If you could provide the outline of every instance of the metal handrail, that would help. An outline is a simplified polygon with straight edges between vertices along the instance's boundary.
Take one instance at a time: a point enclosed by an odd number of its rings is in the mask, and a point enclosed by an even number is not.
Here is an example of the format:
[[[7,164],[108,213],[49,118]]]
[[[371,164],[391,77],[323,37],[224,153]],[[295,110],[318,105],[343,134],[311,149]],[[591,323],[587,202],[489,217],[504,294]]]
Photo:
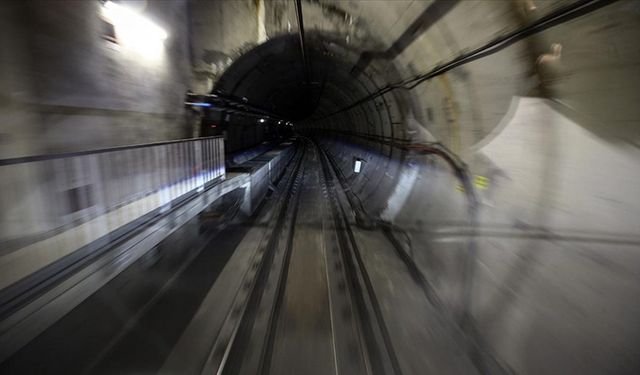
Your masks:
[[[12,158],[0,159],[0,166],[11,165],[38,161],[58,159],[68,157],[72,157],[85,155],[119,151],[140,148],[163,145],[187,142],[198,140],[212,139],[219,138],[223,138],[223,136],[212,136],[210,137],[205,137],[182,139],[178,140],[164,141],[140,144],[129,145],[110,147],[106,148],[72,152],[36,155]]]
[[[93,238],[95,233],[109,232],[156,209],[165,207],[175,200],[194,190],[199,190],[225,176],[224,141],[222,137],[200,138],[132,145],[60,154],[32,156],[0,160],[0,256],[8,251],[14,250],[10,243],[27,245],[83,225],[82,236]]]

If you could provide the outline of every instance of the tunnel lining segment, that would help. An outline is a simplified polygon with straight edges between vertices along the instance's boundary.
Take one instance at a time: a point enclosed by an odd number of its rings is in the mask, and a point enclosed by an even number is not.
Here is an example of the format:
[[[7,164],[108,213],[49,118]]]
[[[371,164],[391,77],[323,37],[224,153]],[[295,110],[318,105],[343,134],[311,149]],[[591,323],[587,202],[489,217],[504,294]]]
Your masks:
[[[579,0],[556,10],[529,25],[499,37],[488,43],[467,53],[462,54],[455,58],[428,71],[403,80],[388,84],[376,92],[362,98],[343,108],[315,120],[319,121],[349,110],[397,89],[411,90],[418,86],[422,83],[453,69],[498,52],[523,39],[555,26],[585,15],[618,1],[619,0]]]

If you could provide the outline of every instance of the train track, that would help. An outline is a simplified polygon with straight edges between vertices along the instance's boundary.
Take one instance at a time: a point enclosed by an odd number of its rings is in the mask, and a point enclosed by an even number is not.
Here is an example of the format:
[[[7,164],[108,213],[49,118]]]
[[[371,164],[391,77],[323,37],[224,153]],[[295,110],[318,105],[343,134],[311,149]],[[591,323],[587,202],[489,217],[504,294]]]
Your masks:
[[[340,252],[347,271],[347,277],[352,297],[360,318],[362,340],[365,344],[367,352],[367,367],[371,374],[402,374],[399,363],[391,342],[390,336],[381,311],[380,306],[367,271],[362,258],[361,251],[355,238],[348,215],[340,199],[339,194],[345,195],[344,188],[338,179],[337,171],[330,162],[328,157],[319,146],[315,145],[320,157],[330,206],[340,246]]]
[[[202,373],[228,374],[235,374],[240,370],[251,335],[254,330],[259,319],[257,315],[261,301],[271,298],[278,294],[282,280],[277,281],[277,288],[269,288],[264,286],[275,279],[280,279],[286,275],[287,262],[291,249],[291,239],[298,206],[298,191],[304,175],[303,161],[305,154],[305,149],[300,147],[294,157],[292,171],[278,184],[280,188],[274,192],[270,199],[277,202],[272,219],[274,225],[269,231],[269,237],[264,240],[253,261],[252,268],[255,272],[247,277],[243,285],[246,297],[237,299],[228,316],[218,338],[211,349],[208,357],[202,368]],[[259,362],[260,369],[264,364],[267,353],[263,353]],[[275,309],[278,304],[273,304]]]
[[[473,323],[468,320],[469,316],[465,314],[460,320],[455,320],[451,311],[447,311],[445,306],[417,263],[397,236],[397,232],[402,230],[391,224],[370,216],[357,195],[350,188],[340,169],[330,155],[318,146],[319,151],[323,154],[325,174],[334,175],[344,195],[343,203],[356,215],[355,221],[365,225],[367,230],[378,230],[382,232],[390,247],[405,267],[408,273],[424,296],[428,303],[434,307],[438,312],[442,321],[460,337],[459,343],[463,346],[478,372],[482,374],[507,374],[511,372],[497,361],[495,355],[484,343],[473,327]],[[348,226],[346,231],[353,239],[353,232]],[[342,217],[347,218],[342,207]],[[360,266],[364,273],[366,270],[360,262]],[[385,343],[390,346],[390,340],[386,339]],[[375,295],[373,290],[369,290],[369,294]],[[354,248],[357,252],[357,246],[354,242]],[[393,353],[392,348],[388,351]]]
[[[340,272],[326,271],[326,289],[330,299],[331,331],[334,363],[326,363],[326,369],[336,373],[389,374],[401,374],[400,366],[393,350],[380,308],[351,229],[350,221],[339,196],[341,188],[323,152],[311,141],[303,138],[291,172],[284,183],[284,187],[274,199],[278,200],[277,214],[273,218],[275,224],[263,249],[259,250],[259,266],[255,276],[244,285],[252,290],[242,306],[234,308],[230,315],[236,315],[225,324],[228,332],[223,332],[213,348],[202,372],[228,375],[257,373],[262,374],[274,373],[274,361],[282,362],[282,358],[274,359],[275,348],[282,344],[277,340],[283,340],[278,330],[281,318],[293,248],[293,241],[301,198],[300,190],[311,163],[319,163],[322,167],[319,179],[327,208],[326,226],[323,230],[324,235],[334,239],[335,251],[324,250],[326,265],[339,265]],[[348,348],[358,348],[355,361]],[[349,311],[349,317],[345,318],[345,311]]]
[[[471,359],[466,368],[478,373],[498,373],[494,364],[486,366],[485,356],[476,341],[468,340],[450,318],[445,317],[440,301],[420,269],[396,237],[394,228],[369,217],[364,220],[355,216],[368,215],[347,185],[337,166],[326,152],[311,140],[301,137],[299,148],[292,162],[291,172],[285,176],[271,198],[273,206],[268,233],[250,266],[253,271],[245,279],[241,293],[245,296],[236,299],[200,372],[229,375],[252,374],[278,374],[285,370],[294,373],[302,370],[310,374],[392,374],[415,373],[415,364],[425,361],[407,353],[402,343],[403,337],[397,330],[403,324],[393,321],[394,315],[388,311],[389,296],[380,280],[380,273],[372,275],[371,253],[380,252],[397,258],[395,262],[406,267],[405,276],[388,276],[403,282],[425,298],[421,308],[411,312],[437,317],[432,323],[427,316],[421,318],[424,324],[432,324],[446,334],[452,333],[448,346],[461,346]],[[305,258],[310,262],[324,264],[325,276],[315,281],[300,278],[300,259]],[[311,312],[317,320],[300,312],[296,317],[296,309],[304,310],[306,290],[317,299],[317,304]],[[317,211],[310,215],[318,220],[310,224],[299,217],[308,215],[309,199],[318,200]],[[375,232],[382,241],[376,248],[368,248],[362,237]],[[303,346],[311,341],[318,354],[308,349],[296,350],[296,342]],[[322,240],[310,241],[313,231],[322,233]],[[323,255],[314,257],[312,253],[316,250]],[[426,338],[434,343],[441,339]],[[363,229],[362,222],[371,224]],[[324,314],[330,318],[316,317]],[[301,243],[300,238],[310,240]],[[306,270],[318,269],[314,266]]]

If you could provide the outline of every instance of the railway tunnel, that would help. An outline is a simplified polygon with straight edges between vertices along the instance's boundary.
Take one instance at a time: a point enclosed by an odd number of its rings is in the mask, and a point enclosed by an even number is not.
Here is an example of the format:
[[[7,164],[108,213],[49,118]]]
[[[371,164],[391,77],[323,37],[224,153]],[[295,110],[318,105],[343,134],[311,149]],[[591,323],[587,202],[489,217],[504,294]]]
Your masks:
[[[0,273],[0,373],[423,374],[634,374],[638,372],[640,231],[639,168],[640,2],[634,0],[394,1],[255,0],[253,1],[30,1],[2,4],[2,91]]]

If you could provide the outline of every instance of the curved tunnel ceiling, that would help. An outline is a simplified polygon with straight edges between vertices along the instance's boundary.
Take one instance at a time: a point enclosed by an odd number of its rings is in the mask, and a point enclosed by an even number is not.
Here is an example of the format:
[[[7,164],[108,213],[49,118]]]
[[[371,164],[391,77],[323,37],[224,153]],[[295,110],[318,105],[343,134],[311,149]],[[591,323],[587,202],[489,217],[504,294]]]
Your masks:
[[[462,44],[455,41],[456,36],[450,35],[449,45],[440,50],[413,51],[413,47],[436,42],[440,35],[429,36],[428,30],[445,19],[446,14],[456,8],[466,8],[468,4],[452,1],[414,2],[403,2],[365,6],[359,3],[347,3],[303,2],[303,12],[307,23],[306,43],[311,81],[306,83],[299,39],[294,30],[276,36],[238,56],[217,81],[214,89],[246,99],[305,127],[403,139],[417,127],[431,131],[446,144],[453,144],[462,136],[460,130],[469,119],[469,112],[484,112],[479,107],[486,103],[475,103],[472,90],[459,91],[461,86],[473,84],[473,74],[461,68],[432,88],[427,84],[417,91],[397,90],[337,115],[327,117],[389,84],[417,74],[424,69],[423,65],[438,56],[453,56],[450,51],[462,48]],[[482,129],[474,131],[472,144],[491,131],[508,109],[510,101],[517,88],[509,88],[497,94],[492,94],[489,111],[492,118],[484,122],[479,113],[471,114]],[[527,63],[506,56],[510,66],[508,70],[518,74],[529,68]],[[504,5],[489,7],[491,13],[508,14],[512,6]],[[499,25],[514,24],[514,19],[496,15]],[[438,24],[437,34],[441,34],[451,26]],[[361,11],[361,18],[354,19],[353,14]],[[410,22],[413,11],[419,16]],[[385,32],[385,25],[392,28]],[[463,116],[454,112],[466,112]],[[471,142],[463,142],[467,148]]]
[[[307,36],[307,51],[309,58],[309,82],[306,81],[304,65],[301,58],[299,38],[295,35],[287,35],[274,38],[244,54],[229,67],[218,81],[214,90],[240,97],[246,97],[250,103],[258,103],[263,107],[287,119],[299,121],[336,111],[357,100],[371,93],[374,88],[366,75],[357,76],[350,73],[354,62],[347,60],[348,56],[344,52],[348,50],[332,41],[332,37],[310,32]]]
[[[405,139],[410,134],[417,141],[438,140],[465,158],[496,135],[494,129],[501,127],[513,112],[513,99],[519,97],[553,97],[562,112],[593,132],[622,140],[637,139],[638,135],[627,119],[638,115],[628,103],[637,95],[631,94],[629,84],[620,102],[610,96],[599,102],[590,98],[591,92],[620,90],[618,83],[636,78],[631,63],[635,54],[627,50],[615,61],[603,58],[600,47],[614,43],[613,50],[639,33],[629,22],[634,16],[626,11],[626,3],[605,0],[484,2],[439,1],[349,2],[302,1],[312,82],[305,84],[292,2],[264,3],[267,10],[264,23],[269,39],[255,43],[250,32],[246,34],[248,45],[258,45],[245,53],[236,53],[233,62],[215,82],[215,88],[248,99],[296,122],[303,127]],[[390,84],[405,81],[511,33],[517,33],[557,13],[573,7],[578,10],[575,20],[554,23],[552,27],[534,35],[526,31],[524,36],[472,62],[456,67],[409,90],[395,90],[343,113],[327,118],[338,110]],[[601,29],[596,25],[609,19],[619,19],[617,26]],[[554,45],[564,46],[560,57],[554,57]],[[590,35],[589,40],[571,37],[573,35]],[[239,50],[247,51],[246,42]],[[613,120],[615,125],[602,126]]]

